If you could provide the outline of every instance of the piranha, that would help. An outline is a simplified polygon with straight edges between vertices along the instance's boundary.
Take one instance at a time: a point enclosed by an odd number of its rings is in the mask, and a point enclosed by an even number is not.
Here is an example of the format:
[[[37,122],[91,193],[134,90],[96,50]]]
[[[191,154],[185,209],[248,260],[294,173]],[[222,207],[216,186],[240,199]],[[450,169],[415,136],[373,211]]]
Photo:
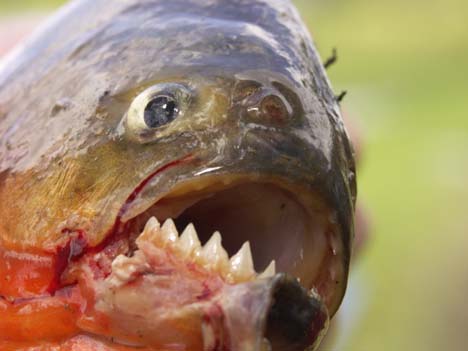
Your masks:
[[[0,350],[298,351],[316,349],[345,293],[352,242],[356,189],[353,151],[336,100],[312,40],[293,5],[287,0],[76,0],[65,6],[25,43],[2,61],[0,71]]]

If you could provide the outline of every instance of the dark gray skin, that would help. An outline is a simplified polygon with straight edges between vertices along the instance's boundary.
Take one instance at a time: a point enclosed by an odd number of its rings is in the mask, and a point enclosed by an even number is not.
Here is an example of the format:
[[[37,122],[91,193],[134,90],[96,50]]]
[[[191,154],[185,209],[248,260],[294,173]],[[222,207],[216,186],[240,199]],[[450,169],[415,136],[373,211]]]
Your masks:
[[[68,233],[83,233],[86,244],[79,255],[104,245],[111,235],[117,219],[135,206],[134,214],[142,212],[179,185],[204,177],[219,179],[234,177],[277,185],[294,194],[307,211],[327,213],[329,231],[336,234],[329,242],[333,256],[323,264],[335,267],[335,274],[329,274],[326,267],[316,280],[303,282],[307,288],[315,287],[322,296],[330,314],[335,314],[345,292],[353,234],[353,221],[356,190],[354,157],[335,98],[316,50],[296,11],[288,1],[234,0],[125,0],[112,2],[101,0],[81,0],[70,4],[21,49],[5,60],[0,67],[0,244],[5,250],[24,251],[59,255],[61,249],[76,238]],[[181,113],[174,121],[156,129],[136,130],[129,125],[127,112],[136,96],[149,87],[169,85],[184,86],[190,96],[181,105]],[[154,178],[137,199],[128,206],[129,197],[149,176],[178,160],[185,160],[179,165],[165,169]],[[14,298],[42,294],[50,285],[44,283],[44,290],[19,292]],[[60,287],[64,280],[59,275],[56,286]]]

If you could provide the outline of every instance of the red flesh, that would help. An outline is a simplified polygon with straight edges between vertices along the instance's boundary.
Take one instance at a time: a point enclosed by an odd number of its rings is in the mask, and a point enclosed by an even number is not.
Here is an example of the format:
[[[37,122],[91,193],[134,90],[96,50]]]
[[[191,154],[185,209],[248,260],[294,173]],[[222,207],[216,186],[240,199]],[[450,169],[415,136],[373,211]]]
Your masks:
[[[106,276],[110,271],[110,267],[102,266],[93,256],[100,252],[104,252],[111,258],[115,257],[121,245],[127,238],[126,223],[121,223],[121,218],[130,204],[151,180],[155,176],[171,168],[192,160],[192,154],[162,166],[144,179],[129,196],[119,212],[112,229],[108,233],[102,243],[95,247],[88,246],[85,232],[79,229],[67,229],[62,232],[70,237],[65,244],[57,247],[52,253],[41,250],[24,252],[0,245],[0,315],[0,340],[5,340],[5,345],[0,344],[2,350],[8,350],[11,344],[11,349],[17,350],[22,342],[42,340],[53,342],[70,338],[79,333],[78,321],[82,316],[86,308],[86,301],[91,298],[86,291],[82,291],[78,285],[76,280],[71,282],[65,273],[72,263],[86,257],[96,277]],[[68,343],[74,344],[71,338]]]

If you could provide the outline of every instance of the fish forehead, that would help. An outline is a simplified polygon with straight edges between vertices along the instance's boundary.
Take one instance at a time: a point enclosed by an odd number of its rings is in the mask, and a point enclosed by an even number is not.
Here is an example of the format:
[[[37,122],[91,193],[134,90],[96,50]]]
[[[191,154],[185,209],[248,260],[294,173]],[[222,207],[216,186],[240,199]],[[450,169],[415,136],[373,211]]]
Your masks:
[[[306,62],[308,56],[314,54],[309,48],[300,46],[306,40],[303,28],[295,33],[290,32],[298,25],[282,12],[290,6],[286,1],[267,2],[261,1],[176,1],[171,2],[155,1],[116,1],[117,10],[105,12],[97,10],[102,3],[94,1],[92,10],[81,8],[80,4],[90,4],[86,1],[79,2],[69,25],[66,20],[69,16],[63,15],[58,21],[59,33],[48,33],[42,41],[53,44],[40,46],[33,67],[29,66],[0,89],[0,102],[10,99],[5,105],[10,112],[0,125],[4,143],[18,144],[20,140],[29,140],[29,158],[23,169],[31,165],[31,159],[36,159],[53,145],[54,139],[65,139],[70,133],[80,138],[93,136],[93,125],[101,123],[94,118],[102,96],[110,91],[116,94],[136,87],[143,82],[160,79],[163,71],[165,75],[189,78],[196,73],[200,76],[217,75],[242,76],[243,72],[263,70],[265,76],[275,73],[284,76],[299,96],[307,113],[314,108],[313,129],[301,132],[319,147],[329,147],[330,131],[329,120],[334,114],[324,110],[317,94],[311,94],[311,90],[322,94],[325,99],[330,98],[329,90],[316,86],[321,80],[313,76],[321,74],[320,69],[311,75],[311,62]],[[70,104],[66,119],[66,126],[58,119],[51,118],[51,109],[60,106]],[[41,137],[41,132],[28,136],[29,129],[44,130],[44,121],[49,125],[48,138]],[[74,22],[73,18],[86,15],[88,25]],[[71,34],[63,45],[58,44],[63,33]],[[23,84],[28,80],[28,88]],[[74,144],[69,143],[70,150]]]
[[[87,1],[75,2],[75,6],[57,16],[33,42],[12,59],[5,60],[0,75],[0,86],[8,85],[10,91],[14,90],[15,80],[19,85],[25,81],[31,82],[59,73],[71,75],[84,67],[77,78],[86,81],[90,74],[108,73],[105,77],[99,77],[114,85],[127,81],[132,85],[168,69],[181,70],[188,68],[192,70],[229,72],[234,73],[248,69],[269,69],[286,75],[298,86],[301,81],[307,80],[312,72],[304,61],[311,56],[309,61],[316,59],[313,51],[305,44],[308,38],[291,6],[289,13],[277,11],[287,6],[289,2],[279,1],[273,3],[233,1],[213,1],[205,3],[196,1],[177,0],[172,2],[152,1],[117,1],[113,7],[104,11],[102,1],[91,2]],[[78,17],[87,18],[79,22]]]
[[[304,37],[304,30],[298,22],[296,14],[291,4],[286,1],[275,1],[270,3],[259,1],[199,1],[177,0],[169,2],[163,1],[115,1],[110,9],[105,1],[88,1],[84,0],[73,2],[53,19],[26,49],[22,51],[16,62],[4,62],[0,82],[4,82],[7,75],[20,67],[28,69],[26,62],[34,59],[34,73],[38,76],[49,68],[54,67],[64,61],[77,61],[86,57],[81,51],[90,52],[93,57],[104,65],[109,66],[113,54],[125,54],[125,48],[142,48],[131,53],[135,64],[143,64],[156,59],[159,68],[165,59],[162,54],[171,52],[171,61],[193,65],[197,62],[196,57],[189,57],[184,60],[176,56],[184,50],[205,53],[200,59],[205,60],[210,56],[218,53],[241,54],[250,51],[264,54],[271,60],[275,56],[291,59]],[[286,64],[280,60],[275,68],[277,69],[297,63],[297,59]],[[120,72],[132,70],[131,64],[120,65]],[[232,61],[222,68],[234,66],[237,71],[240,67]],[[250,62],[244,62],[242,68],[252,64],[254,69],[254,59]],[[259,61],[258,66],[264,67],[265,62]]]

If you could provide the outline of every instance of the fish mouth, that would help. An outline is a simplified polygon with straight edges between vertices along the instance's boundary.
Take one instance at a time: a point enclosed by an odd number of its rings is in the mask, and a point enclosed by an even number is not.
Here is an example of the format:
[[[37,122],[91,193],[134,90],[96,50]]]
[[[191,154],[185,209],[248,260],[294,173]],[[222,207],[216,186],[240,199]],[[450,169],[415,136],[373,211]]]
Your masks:
[[[181,182],[145,206],[140,205],[143,200],[137,195],[133,200],[139,207],[126,206],[122,216],[126,229],[130,234],[130,248],[126,254],[117,256],[112,263],[112,272],[103,283],[95,286],[97,310],[114,320],[114,328],[121,335],[138,325],[138,337],[127,337],[123,343],[139,346],[148,344],[161,346],[181,343],[193,350],[294,350],[315,349],[328,326],[330,297],[335,291],[322,281],[330,278],[322,272],[330,272],[329,243],[330,224],[328,211],[318,199],[281,179],[244,175],[209,175]],[[201,345],[192,340],[197,324],[201,329]],[[162,330],[158,336],[154,336],[154,328]],[[172,328],[164,331],[168,324]]]
[[[177,185],[153,203],[144,211],[128,219],[127,223],[135,235],[141,233],[149,219],[154,217],[161,223],[171,221],[179,233],[183,233],[189,225],[193,226],[202,245],[206,244],[215,232],[220,238],[220,244],[230,258],[235,256],[241,248],[248,248],[251,261],[248,268],[254,272],[262,272],[274,267],[276,271],[289,273],[297,278],[303,286],[312,289],[316,284],[328,247],[326,234],[330,226],[326,211],[317,201],[298,196],[293,187],[281,180],[262,180],[252,176],[230,176],[208,176],[184,182]],[[129,214],[123,216],[128,218]]]

